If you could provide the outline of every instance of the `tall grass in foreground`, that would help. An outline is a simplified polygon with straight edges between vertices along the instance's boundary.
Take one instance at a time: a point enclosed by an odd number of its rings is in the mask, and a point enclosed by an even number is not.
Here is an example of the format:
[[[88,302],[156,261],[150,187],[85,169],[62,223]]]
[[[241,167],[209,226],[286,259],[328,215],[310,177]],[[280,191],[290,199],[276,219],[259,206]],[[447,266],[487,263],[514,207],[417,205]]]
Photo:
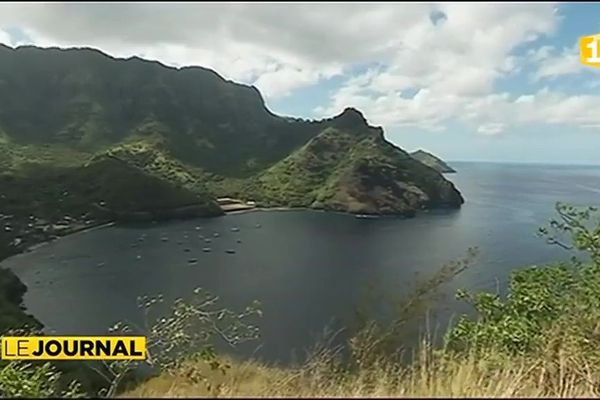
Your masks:
[[[208,370],[201,371],[215,383],[212,389],[191,382],[187,376],[199,365],[191,363],[171,374],[164,374],[147,382],[134,390],[123,393],[122,397],[278,397],[491,397],[597,397],[600,393],[600,372],[586,361],[585,355],[568,355],[562,352],[558,358],[548,357],[525,357],[507,358],[496,353],[461,355],[453,353],[430,351],[424,343],[416,363],[409,367],[402,367],[384,360],[350,374],[342,374],[325,361],[294,369],[280,369],[252,362],[230,362],[231,367],[225,375],[214,373]]]

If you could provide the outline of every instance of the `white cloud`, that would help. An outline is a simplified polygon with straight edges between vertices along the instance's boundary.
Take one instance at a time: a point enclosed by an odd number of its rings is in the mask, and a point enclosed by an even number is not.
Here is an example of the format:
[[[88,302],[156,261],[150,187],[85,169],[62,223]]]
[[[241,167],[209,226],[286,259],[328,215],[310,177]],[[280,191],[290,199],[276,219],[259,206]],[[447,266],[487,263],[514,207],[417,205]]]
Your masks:
[[[14,25],[16,20],[37,45],[94,46],[117,56],[143,55],[171,65],[202,65],[216,70],[228,78],[255,84],[269,97],[284,95],[295,89],[344,72],[353,65],[376,61],[389,66],[373,83],[380,92],[392,86],[399,90],[413,87],[428,87],[435,91],[459,94],[481,94],[489,91],[497,77],[515,67],[508,53],[515,45],[535,34],[550,32],[554,26],[553,4],[544,4],[404,3],[334,4],[254,4],[234,3],[182,4],[138,3],[38,4],[0,4],[0,28]],[[429,15],[436,10],[447,17],[433,24]]]
[[[505,124],[501,123],[493,122],[489,122],[491,123],[486,123],[478,127],[477,132],[484,135],[496,135],[504,131],[505,127]]]
[[[477,102],[474,106],[476,110],[478,120],[484,121],[488,120],[503,121],[504,130],[510,124],[514,125],[533,124],[551,124],[575,126],[581,128],[592,128],[600,126],[600,116],[595,110],[596,106],[600,100],[600,95],[584,95],[572,96],[559,92],[551,91],[546,88],[534,94],[520,96],[513,100],[507,96],[502,97],[496,96],[489,96],[486,100]],[[492,124],[487,122],[487,128],[481,129],[479,133],[490,133]]]
[[[0,44],[10,45],[11,43],[11,39],[10,35],[6,32],[4,30],[0,29]]]
[[[533,76],[534,80],[538,81],[544,78],[555,78],[560,76],[580,73],[585,69],[579,61],[579,53],[578,45],[574,45],[576,46],[563,48],[560,53],[553,48],[548,46],[543,47],[533,54],[532,58],[538,66]]]
[[[494,85],[499,79],[517,72],[521,67],[522,57],[517,57],[511,53],[516,47],[528,42],[541,35],[554,33],[558,18],[553,4],[519,4],[443,3],[438,8],[446,15],[446,19],[435,25],[423,22],[412,26],[403,36],[404,41],[396,50],[390,63],[375,72],[370,71],[359,79],[351,78],[332,97],[329,105],[318,110],[327,115],[333,114],[350,105],[363,109],[372,122],[389,126],[412,126],[432,130],[442,130],[450,120],[460,120],[473,125],[473,129],[483,134],[497,134],[507,129],[508,124],[496,121],[510,121],[513,117],[509,110],[500,117],[494,107],[509,109],[520,103],[510,102],[508,94],[494,94]],[[419,90],[412,99],[404,94],[409,89]],[[534,57],[541,58],[552,49],[542,49]]]
[[[392,57],[401,38],[414,27],[428,20],[429,13],[435,6],[428,4],[312,4],[176,3],[107,3],[69,4],[52,3],[40,4],[0,4],[0,28],[13,27],[16,20],[37,45],[88,46],[99,48],[115,56],[143,55],[170,65],[200,65],[215,69],[227,78],[257,85],[268,97],[284,95],[296,88],[312,84],[342,72],[353,64],[378,60],[385,61]]]

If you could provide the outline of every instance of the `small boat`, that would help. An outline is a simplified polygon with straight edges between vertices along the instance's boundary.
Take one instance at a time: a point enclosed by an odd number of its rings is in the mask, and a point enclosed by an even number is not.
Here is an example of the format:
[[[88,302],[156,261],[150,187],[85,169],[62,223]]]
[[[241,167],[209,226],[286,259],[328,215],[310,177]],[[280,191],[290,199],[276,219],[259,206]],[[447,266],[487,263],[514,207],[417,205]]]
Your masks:
[[[206,238],[205,240],[204,238],[205,243],[211,243],[212,240],[210,238]]]
[[[227,248],[226,253],[231,254],[233,254],[237,252],[233,249],[228,249]]]
[[[203,250],[203,252],[211,252],[211,248],[209,247],[204,247]]]
[[[97,267],[102,267],[106,264],[103,262],[101,262],[97,264]]]
[[[214,233],[213,234],[214,237],[218,237],[221,235],[217,232],[216,232]]]
[[[197,230],[197,231],[202,229],[202,227],[201,226],[197,226],[196,225],[195,230]]]
[[[192,251],[188,248],[185,248],[184,251],[185,252],[189,252]]]
[[[238,243],[242,243],[242,240],[241,239],[237,239],[236,242]]]
[[[142,256],[141,258],[141,255],[137,255],[136,258],[137,260],[141,260]]]
[[[237,227],[232,227],[231,230],[233,232],[239,232],[240,229]]]
[[[169,239],[166,237],[162,237],[161,240],[163,242],[167,242]]]
[[[257,224],[256,223],[255,228],[261,228],[261,224]]]
[[[188,263],[193,264],[194,264],[198,262],[198,259],[194,258],[192,258],[188,260]]]
[[[354,218],[363,219],[376,219],[380,217],[377,215],[362,214],[358,214],[354,216],[356,217]]]

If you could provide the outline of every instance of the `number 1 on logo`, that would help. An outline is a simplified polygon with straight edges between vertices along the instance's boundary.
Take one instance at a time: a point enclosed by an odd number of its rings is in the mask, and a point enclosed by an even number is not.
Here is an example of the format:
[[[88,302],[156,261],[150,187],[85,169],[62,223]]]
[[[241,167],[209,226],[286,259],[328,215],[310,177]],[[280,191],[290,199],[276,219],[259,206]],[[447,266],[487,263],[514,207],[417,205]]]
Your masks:
[[[580,38],[580,62],[585,65],[596,67],[600,67],[600,34],[595,35],[587,36]]]
[[[600,62],[600,58],[598,54],[599,52],[599,46],[600,40],[599,42],[598,38],[594,37],[592,41],[585,47],[590,48],[591,56],[586,60],[591,63],[595,63]]]

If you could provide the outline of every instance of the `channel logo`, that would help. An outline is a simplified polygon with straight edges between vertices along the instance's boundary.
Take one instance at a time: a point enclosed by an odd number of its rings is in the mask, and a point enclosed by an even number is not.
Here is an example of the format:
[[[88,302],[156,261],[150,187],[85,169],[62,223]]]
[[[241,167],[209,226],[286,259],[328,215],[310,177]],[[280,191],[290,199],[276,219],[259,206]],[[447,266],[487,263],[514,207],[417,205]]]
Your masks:
[[[579,41],[580,53],[580,62],[585,65],[595,67],[600,67],[600,33],[593,35],[580,37]]]
[[[146,360],[146,338],[142,336],[97,336],[19,336],[17,337],[3,337],[1,343],[1,359],[6,360]]]

